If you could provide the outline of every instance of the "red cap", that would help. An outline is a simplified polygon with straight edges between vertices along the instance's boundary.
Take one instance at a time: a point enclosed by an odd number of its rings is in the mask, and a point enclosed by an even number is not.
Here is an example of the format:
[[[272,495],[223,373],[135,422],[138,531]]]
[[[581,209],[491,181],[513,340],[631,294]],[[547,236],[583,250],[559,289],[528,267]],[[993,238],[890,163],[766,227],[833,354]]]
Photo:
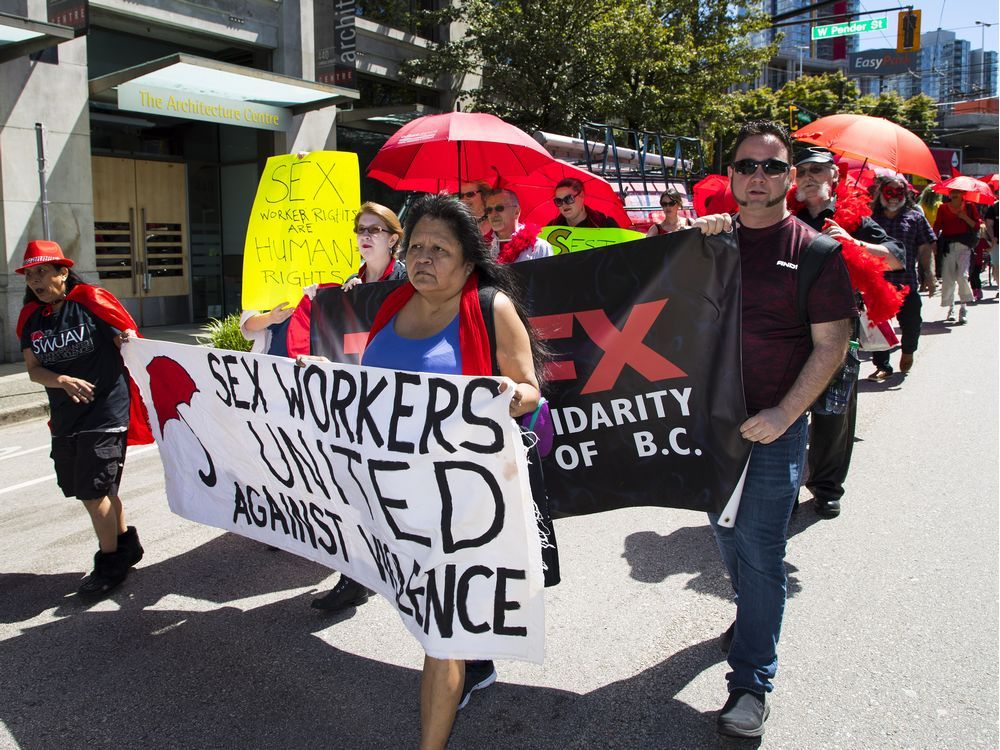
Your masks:
[[[70,267],[74,266],[74,261],[65,257],[59,244],[53,241],[43,240],[35,240],[28,243],[25,252],[22,267],[15,269],[16,273],[23,274],[27,268],[48,263],[53,265]]]

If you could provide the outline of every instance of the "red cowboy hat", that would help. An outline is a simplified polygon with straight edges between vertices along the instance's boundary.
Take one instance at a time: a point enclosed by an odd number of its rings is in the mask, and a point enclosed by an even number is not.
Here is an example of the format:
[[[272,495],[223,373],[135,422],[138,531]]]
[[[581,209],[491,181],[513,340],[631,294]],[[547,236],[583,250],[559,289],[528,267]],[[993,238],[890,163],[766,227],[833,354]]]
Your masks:
[[[59,266],[73,267],[74,261],[65,257],[59,244],[53,241],[43,240],[35,240],[28,243],[25,252],[22,266],[16,269],[16,273],[23,274],[27,268],[48,263]]]

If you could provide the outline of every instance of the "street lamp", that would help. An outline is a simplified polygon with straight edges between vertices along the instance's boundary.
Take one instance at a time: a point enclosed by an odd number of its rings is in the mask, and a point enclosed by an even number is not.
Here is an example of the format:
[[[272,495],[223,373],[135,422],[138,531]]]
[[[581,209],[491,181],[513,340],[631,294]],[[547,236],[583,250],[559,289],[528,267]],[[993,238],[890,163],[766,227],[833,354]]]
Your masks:
[[[801,78],[803,75],[803,51],[812,49],[810,45],[794,45],[794,48],[798,49],[799,53],[799,63],[798,78]]]
[[[989,23],[976,19],[975,24],[981,26],[981,71],[980,86],[982,90],[986,91],[986,78],[985,35],[986,29],[997,24],[995,23]]]

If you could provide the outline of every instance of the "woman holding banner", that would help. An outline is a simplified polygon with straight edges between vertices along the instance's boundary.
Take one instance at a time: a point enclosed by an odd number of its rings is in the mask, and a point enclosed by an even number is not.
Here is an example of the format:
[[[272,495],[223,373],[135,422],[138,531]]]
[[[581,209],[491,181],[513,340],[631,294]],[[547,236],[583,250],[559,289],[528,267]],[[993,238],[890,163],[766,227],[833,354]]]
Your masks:
[[[407,216],[406,251],[408,282],[390,294],[377,313],[362,360],[363,365],[401,370],[452,374],[504,376],[501,392],[513,390],[509,413],[514,419],[535,412],[541,401],[539,375],[542,371],[543,354],[517,298],[508,270],[498,264],[483,241],[476,219],[464,204],[447,195],[425,196],[414,205]],[[457,659],[438,659],[425,655],[421,686],[421,748],[428,750],[446,746],[457,710],[466,705],[472,692],[492,684],[497,677],[492,661],[468,662]],[[543,544],[547,586],[559,580],[551,523],[543,523],[539,532],[548,535]],[[530,479],[536,502],[544,501],[538,458],[530,462],[537,474]]]

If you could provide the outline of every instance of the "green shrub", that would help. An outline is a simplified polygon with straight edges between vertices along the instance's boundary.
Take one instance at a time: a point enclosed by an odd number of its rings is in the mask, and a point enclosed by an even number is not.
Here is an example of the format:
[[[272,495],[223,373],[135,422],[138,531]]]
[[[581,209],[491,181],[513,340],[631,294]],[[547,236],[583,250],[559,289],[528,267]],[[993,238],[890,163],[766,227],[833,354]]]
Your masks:
[[[221,320],[213,318],[203,326],[199,338],[203,344],[219,349],[239,351],[249,351],[253,345],[240,333],[239,322],[240,316],[236,314],[231,314]]]

